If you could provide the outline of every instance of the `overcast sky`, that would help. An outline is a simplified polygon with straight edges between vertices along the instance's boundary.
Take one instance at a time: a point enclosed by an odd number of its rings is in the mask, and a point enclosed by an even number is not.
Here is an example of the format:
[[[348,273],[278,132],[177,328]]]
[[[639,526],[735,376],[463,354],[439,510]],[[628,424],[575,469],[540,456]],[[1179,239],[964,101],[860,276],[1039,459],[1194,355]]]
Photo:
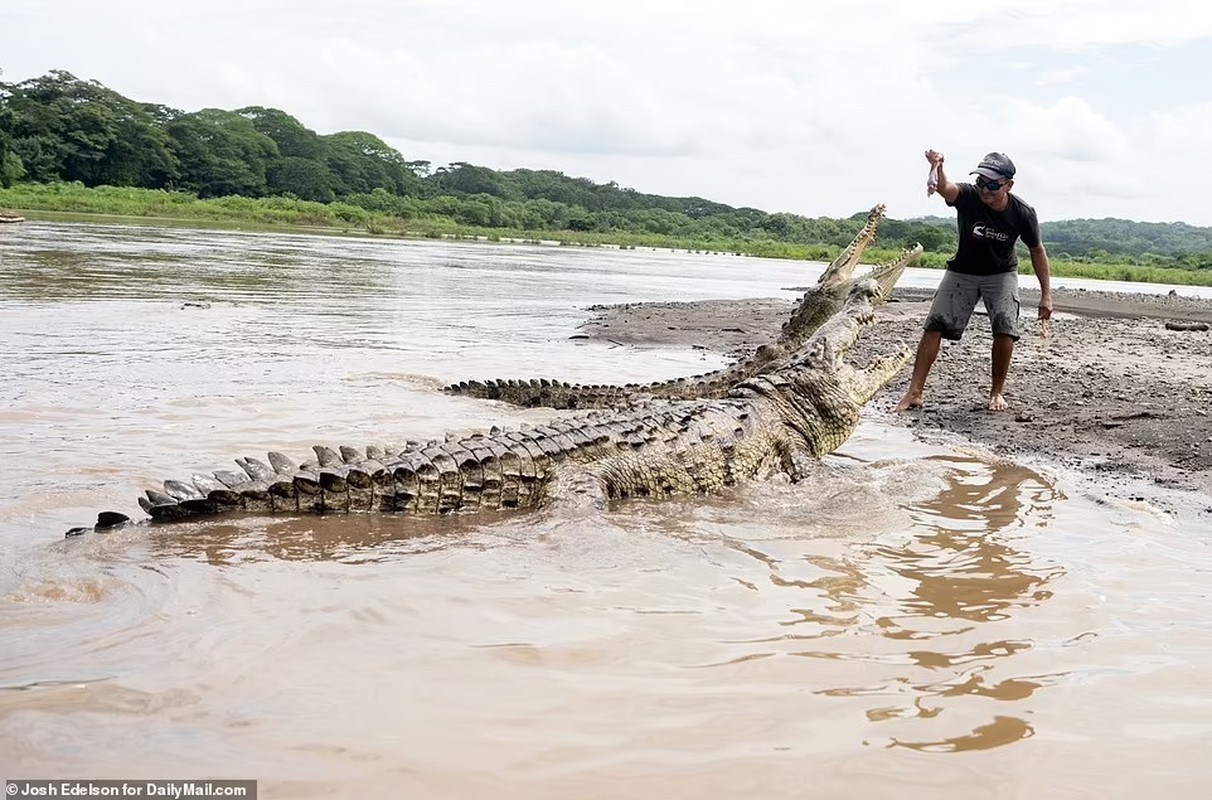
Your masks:
[[[1015,192],[1037,208],[1041,220],[1111,216],[1212,226],[1212,5],[1185,0],[936,0],[928,5],[902,0],[814,3],[799,0],[348,0],[0,0],[0,79],[16,83],[58,68],[101,83],[131,98],[190,110],[261,105],[282,109],[319,133],[361,129],[378,135],[411,160],[466,161],[498,169],[544,168],[664,195],[695,195],[732,205],[818,216],[846,216],[885,201],[893,218],[950,213],[938,197],[926,199],[924,149],[944,151],[952,178],[961,179],[990,149],[1006,152],[1019,166]]]

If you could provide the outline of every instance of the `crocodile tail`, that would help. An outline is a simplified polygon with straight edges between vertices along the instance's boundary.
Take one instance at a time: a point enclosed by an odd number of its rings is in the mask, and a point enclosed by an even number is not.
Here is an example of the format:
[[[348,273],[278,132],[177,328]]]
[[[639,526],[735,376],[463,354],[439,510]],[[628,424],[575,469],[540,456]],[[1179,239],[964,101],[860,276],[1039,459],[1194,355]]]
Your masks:
[[[591,443],[583,437],[571,437],[554,430],[506,434],[495,429],[489,434],[474,434],[463,439],[365,448],[313,446],[315,458],[301,463],[275,451],[264,460],[250,456],[234,459],[240,469],[193,475],[189,480],[165,480],[160,488],[146,490],[137,501],[153,522],[180,522],[234,512],[253,514],[308,514],[390,512],[418,515],[435,515],[458,511],[527,509],[542,504],[552,465]],[[93,528],[72,528],[67,536],[110,529],[129,523],[129,518],[115,512],[102,512]]]

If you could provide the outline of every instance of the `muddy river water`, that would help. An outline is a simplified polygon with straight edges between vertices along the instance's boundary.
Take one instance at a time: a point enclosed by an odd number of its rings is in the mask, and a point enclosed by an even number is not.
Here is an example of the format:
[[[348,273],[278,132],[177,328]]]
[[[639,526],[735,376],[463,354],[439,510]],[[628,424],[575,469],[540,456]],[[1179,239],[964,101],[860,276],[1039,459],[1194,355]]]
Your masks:
[[[304,459],[312,443],[364,445],[438,436],[444,431],[542,421],[549,413],[442,395],[442,383],[466,377],[548,375],[589,382],[651,379],[705,371],[725,362],[714,354],[570,339],[592,303],[782,296],[816,278],[804,265],[719,255],[193,231],[134,226],[28,222],[0,233],[0,777],[258,778],[262,797],[664,797],[1207,797],[1212,763],[1212,534],[1142,504],[1107,503],[1078,477],[921,442],[873,417],[808,482],[751,484],[722,497],[621,504],[600,515],[572,518],[546,513],[412,520],[383,516],[224,519],[65,539],[62,532],[109,508],[135,515],[141,489],[274,449]]]

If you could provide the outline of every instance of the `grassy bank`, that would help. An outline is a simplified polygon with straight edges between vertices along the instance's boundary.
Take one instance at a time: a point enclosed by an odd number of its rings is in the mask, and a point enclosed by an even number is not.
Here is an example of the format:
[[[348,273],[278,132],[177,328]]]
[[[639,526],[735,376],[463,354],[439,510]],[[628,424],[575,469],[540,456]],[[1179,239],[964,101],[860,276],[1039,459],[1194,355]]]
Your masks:
[[[617,232],[526,230],[469,226],[437,214],[393,215],[339,202],[325,204],[281,197],[251,199],[237,196],[201,199],[189,193],[130,188],[105,187],[87,188],[79,184],[19,184],[7,189],[0,188],[0,208],[30,214],[45,212],[101,219],[172,221],[178,224],[213,225],[269,230],[294,229],[363,235],[426,238],[450,237],[495,240],[554,241],[569,245],[661,248],[724,253],[770,258],[828,261],[838,254],[839,247],[823,244],[797,244],[770,240],[752,241],[728,239],[690,240],[666,235]],[[1126,263],[1072,261],[1053,258],[1052,271],[1056,276],[1166,284],[1212,286],[1212,270],[1138,266]],[[921,267],[943,268],[951,253],[928,252],[922,256]],[[884,260],[895,256],[896,251],[872,249],[867,254],[870,260]],[[1025,257],[1020,271],[1030,274],[1031,268]]]

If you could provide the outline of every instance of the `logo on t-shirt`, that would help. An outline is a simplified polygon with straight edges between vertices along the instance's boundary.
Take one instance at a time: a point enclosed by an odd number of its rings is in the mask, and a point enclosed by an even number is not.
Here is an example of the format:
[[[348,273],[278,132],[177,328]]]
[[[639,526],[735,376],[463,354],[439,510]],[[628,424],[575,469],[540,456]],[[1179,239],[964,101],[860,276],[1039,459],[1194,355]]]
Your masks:
[[[1001,242],[1006,242],[1010,240],[1010,235],[996,228],[988,227],[982,222],[978,222],[973,225],[972,232],[973,237],[977,239],[989,239]]]

